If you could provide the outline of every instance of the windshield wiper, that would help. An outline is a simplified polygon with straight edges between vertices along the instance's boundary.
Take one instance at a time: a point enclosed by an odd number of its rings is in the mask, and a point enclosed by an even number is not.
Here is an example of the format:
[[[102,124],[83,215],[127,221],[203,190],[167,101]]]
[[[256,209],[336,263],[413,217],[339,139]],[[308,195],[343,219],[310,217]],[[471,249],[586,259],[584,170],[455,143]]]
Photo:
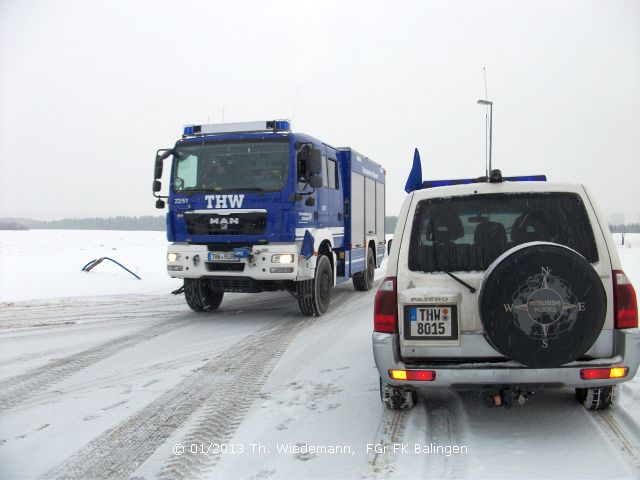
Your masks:
[[[443,272],[445,273],[458,282],[464,286],[469,289],[470,293],[472,293],[472,294],[476,292],[476,289],[465,282],[461,279],[450,272],[446,271]]]
[[[260,192],[264,192],[266,191],[262,188],[256,187],[248,187],[244,188],[239,188],[227,189],[229,190],[248,191]]]

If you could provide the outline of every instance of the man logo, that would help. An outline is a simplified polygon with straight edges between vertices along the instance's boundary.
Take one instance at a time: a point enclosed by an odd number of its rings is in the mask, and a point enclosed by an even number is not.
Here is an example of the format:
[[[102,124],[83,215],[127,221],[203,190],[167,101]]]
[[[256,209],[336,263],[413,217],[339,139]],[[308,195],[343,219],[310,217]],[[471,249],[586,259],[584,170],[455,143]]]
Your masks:
[[[235,217],[218,217],[209,219],[210,225],[216,225],[220,227],[220,230],[228,230],[229,225],[239,225],[239,218]]]

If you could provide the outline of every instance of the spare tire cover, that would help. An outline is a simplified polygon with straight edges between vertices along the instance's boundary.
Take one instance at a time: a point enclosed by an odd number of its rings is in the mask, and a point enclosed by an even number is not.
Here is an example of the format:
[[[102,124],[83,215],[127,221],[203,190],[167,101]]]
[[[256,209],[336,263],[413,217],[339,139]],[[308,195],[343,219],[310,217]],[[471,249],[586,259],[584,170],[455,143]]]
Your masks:
[[[570,248],[552,243],[532,242],[515,247],[496,259],[486,272],[479,294],[479,311],[487,340],[500,353],[527,366],[538,367],[557,367],[581,357],[593,344],[599,335],[605,320],[607,304],[606,293],[599,275],[585,258]]]

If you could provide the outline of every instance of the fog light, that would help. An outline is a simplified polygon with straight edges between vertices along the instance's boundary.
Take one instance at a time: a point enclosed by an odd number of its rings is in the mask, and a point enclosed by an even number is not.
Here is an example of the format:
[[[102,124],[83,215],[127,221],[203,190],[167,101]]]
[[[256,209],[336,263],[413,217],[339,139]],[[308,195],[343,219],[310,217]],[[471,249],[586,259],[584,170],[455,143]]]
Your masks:
[[[181,271],[183,270],[183,266],[179,265],[168,265],[167,267],[168,271]]]
[[[287,264],[295,262],[294,261],[294,255],[292,254],[278,254],[276,255],[272,255],[271,263],[275,263]]]
[[[179,253],[175,253],[171,252],[167,254],[167,261],[170,263],[174,263],[180,260],[181,259],[181,255]]]
[[[271,267],[270,270],[271,273],[293,273],[294,269],[293,267]]]

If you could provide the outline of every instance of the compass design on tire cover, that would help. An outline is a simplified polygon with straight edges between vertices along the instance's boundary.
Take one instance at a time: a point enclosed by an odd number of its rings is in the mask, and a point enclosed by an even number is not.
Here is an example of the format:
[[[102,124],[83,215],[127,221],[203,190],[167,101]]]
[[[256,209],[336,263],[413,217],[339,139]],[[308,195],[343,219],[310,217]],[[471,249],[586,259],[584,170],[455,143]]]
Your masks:
[[[518,327],[528,338],[542,341],[542,348],[547,348],[549,340],[554,340],[568,334],[571,330],[578,316],[578,312],[586,310],[584,302],[579,302],[568,284],[563,279],[553,276],[550,268],[541,267],[541,273],[529,277],[515,292],[511,309]]]

